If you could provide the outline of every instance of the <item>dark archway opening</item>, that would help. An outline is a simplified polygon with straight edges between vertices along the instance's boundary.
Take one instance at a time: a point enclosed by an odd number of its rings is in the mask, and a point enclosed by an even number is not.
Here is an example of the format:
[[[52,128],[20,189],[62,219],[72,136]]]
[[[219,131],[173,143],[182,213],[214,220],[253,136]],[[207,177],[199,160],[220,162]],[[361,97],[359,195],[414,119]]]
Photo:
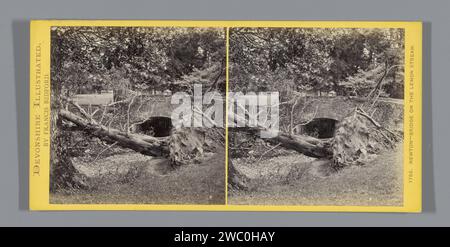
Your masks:
[[[155,117],[151,117],[144,121],[139,123],[133,124],[131,127],[131,131],[135,133],[139,133],[156,137],[162,137],[169,136],[171,133],[173,127],[171,119],[171,118],[168,117],[156,116]]]
[[[338,120],[333,119],[329,118],[316,118],[312,120],[307,124],[303,126],[302,131],[304,134],[318,138],[332,138],[334,135],[336,127]]]

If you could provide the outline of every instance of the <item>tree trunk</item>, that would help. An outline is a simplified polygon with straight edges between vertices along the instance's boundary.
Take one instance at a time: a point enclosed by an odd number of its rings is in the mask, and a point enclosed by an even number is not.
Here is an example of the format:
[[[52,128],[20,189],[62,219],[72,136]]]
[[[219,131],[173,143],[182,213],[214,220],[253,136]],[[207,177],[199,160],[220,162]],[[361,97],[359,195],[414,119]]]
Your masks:
[[[331,159],[333,154],[331,147],[329,143],[330,140],[321,140],[316,138],[300,135],[291,135],[284,133],[280,132],[278,135],[272,138],[268,138],[262,139],[274,145],[279,145],[285,148],[297,151],[298,152],[310,157],[321,158],[327,158]],[[229,188],[239,190],[247,190],[251,189],[249,186],[249,180],[250,180],[247,176],[234,166],[232,159],[228,159],[228,182]],[[245,127],[239,129],[246,132],[259,138],[260,132],[265,129],[261,127]]]
[[[62,120],[59,116],[58,112],[60,111],[61,103],[61,99],[59,91],[60,87],[56,82],[52,82],[52,86],[53,88],[51,98],[52,99],[51,106],[51,117],[50,126],[51,130],[50,155],[50,190],[55,191],[59,190],[87,188],[86,178],[75,168],[70,157],[70,151],[67,147],[67,144],[71,142],[72,137],[71,132],[63,129],[62,126]]]
[[[98,124],[92,122],[76,115],[66,110],[60,110],[60,116],[64,119],[69,121],[81,127],[83,127],[83,131],[87,133],[107,141],[113,142],[117,142],[117,145],[122,146],[120,147],[128,148],[145,155],[156,156],[168,156],[169,152],[167,138],[156,138],[151,136],[132,133],[128,133],[124,132]]]
[[[289,135],[284,133],[280,133],[277,137],[271,138],[267,140],[273,144],[279,144],[283,147],[294,150],[307,156],[317,158],[331,158],[332,154],[329,143],[315,138],[299,135]]]
[[[283,147],[289,149],[294,150],[307,156],[317,158],[331,158],[332,153],[328,139],[319,139],[312,137],[301,135],[292,135],[285,133],[280,132],[276,137],[262,139],[268,142],[275,145],[279,144]],[[259,137],[260,131],[264,131],[266,129],[259,127],[255,127],[247,128],[249,127],[239,128],[251,134]]]
[[[62,130],[63,129],[58,127],[61,126],[61,119],[58,118],[58,114],[52,114],[51,119],[51,142],[50,155],[51,159],[50,168],[50,191],[56,191],[62,189],[76,189],[83,188],[87,187],[83,177],[77,170],[74,166],[70,158],[69,151],[64,145],[71,142],[71,136],[70,132]]]

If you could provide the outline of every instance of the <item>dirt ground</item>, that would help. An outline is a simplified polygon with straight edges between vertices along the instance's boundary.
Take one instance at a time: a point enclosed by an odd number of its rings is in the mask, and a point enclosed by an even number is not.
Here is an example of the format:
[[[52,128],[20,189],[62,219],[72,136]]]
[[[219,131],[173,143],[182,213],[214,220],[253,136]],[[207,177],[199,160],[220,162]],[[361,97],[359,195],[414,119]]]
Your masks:
[[[206,153],[204,158],[201,162],[184,166],[177,169],[170,168],[167,159],[148,157],[132,151],[117,154],[88,163],[74,157],[74,163],[78,170],[87,176],[91,188],[87,190],[80,190],[61,192],[50,195],[50,202],[56,204],[138,204],[225,204],[225,180],[224,149],[216,153]]]
[[[275,157],[259,162],[250,162],[238,159],[233,161],[237,168],[250,178],[250,189],[246,191],[230,191],[228,200],[229,204],[251,205],[325,205],[390,206],[401,206],[403,202],[403,178],[402,143],[398,143],[397,149],[386,151],[370,162],[363,166],[352,166],[336,171],[330,168],[328,161],[313,159],[300,154],[292,154]]]

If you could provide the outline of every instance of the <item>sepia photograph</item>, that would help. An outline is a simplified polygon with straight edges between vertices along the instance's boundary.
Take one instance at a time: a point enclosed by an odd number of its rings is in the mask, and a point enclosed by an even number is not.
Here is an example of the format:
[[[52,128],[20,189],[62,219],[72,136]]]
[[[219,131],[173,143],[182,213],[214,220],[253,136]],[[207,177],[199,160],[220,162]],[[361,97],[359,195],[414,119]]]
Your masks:
[[[292,205],[331,206],[403,206],[403,142],[405,37],[403,28],[266,28],[236,27],[229,30],[229,92],[241,92],[239,97],[231,97],[229,111],[235,115],[230,123],[237,126],[229,128],[228,179],[228,203],[232,205]],[[262,92],[278,96],[268,101],[260,98]],[[267,115],[276,120],[267,125]],[[271,135],[262,136],[261,131],[270,131]]]
[[[190,104],[196,89],[202,94],[208,92],[225,94],[226,47],[225,28],[174,27],[53,26],[51,30],[51,138],[50,165],[50,204],[224,204],[226,184],[225,173],[225,127],[219,124],[208,127],[189,124],[194,118],[189,112],[179,110],[180,103],[189,110],[206,107],[214,101],[215,97],[202,101],[203,105]],[[176,112],[181,112],[181,121],[177,121]],[[215,108],[218,114],[224,114],[220,108]],[[198,109],[202,114],[204,109]]]
[[[38,21],[31,22],[30,89],[30,209],[35,210],[185,210],[202,211],[302,211],[389,212],[421,212],[421,96],[421,22],[308,22],[298,21],[276,22],[110,20],[100,21]]]

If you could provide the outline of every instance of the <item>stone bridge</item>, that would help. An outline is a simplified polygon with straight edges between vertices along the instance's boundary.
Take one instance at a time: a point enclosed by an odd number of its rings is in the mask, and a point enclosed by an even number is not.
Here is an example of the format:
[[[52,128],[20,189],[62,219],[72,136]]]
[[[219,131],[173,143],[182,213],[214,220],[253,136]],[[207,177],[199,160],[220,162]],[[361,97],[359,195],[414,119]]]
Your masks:
[[[141,117],[145,118],[157,116],[169,117],[169,119],[174,108],[174,107],[171,103],[171,96],[165,95],[154,95],[150,96],[145,99],[146,101],[141,108],[140,111],[143,115]]]
[[[330,97],[324,96],[322,97],[304,97],[297,108],[301,108],[305,106],[302,113],[298,112],[298,114],[293,116],[298,120],[295,122],[301,122],[307,119],[315,118],[310,125],[315,126],[318,124],[325,126],[333,125],[341,120],[349,114],[353,112],[356,107],[364,103],[364,98],[353,98],[340,96]],[[380,98],[371,112],[367,112],[377,121],[389,129],[403,131],[403,109],[404,105],[402,99]],[[303,128],[308,133],[308,125]],[[281,125],[284,120],[280,120]]]
[[[339,96],[330,97],[326,96],[305,96],[299,103],[294,114],[295,122],[300,123],[313,118],[316,120],[311,123],[312,128],[317,124],[325,126],[325,128],[334,129],[334,124],[340,121],[354,110],[356,107],[361,105],[365,100],[361,98],[354,98]],[[376,120],[389,129],[403,131],[403,99],[380,98],[374,107],[372,112],[368,112]],[[152,96],[150,100],[144,105],[140,111],[142,114],[139,118],[146,119],[154,117],[165,117],[170,118],[173,110],[176,106],[171,104],[171,96]],[[282,114],[291,109],[291,105],[286,105],[280,108],[280,127],[289,123],[289,114]],[[303,112],[299,111],[304,107]]]

